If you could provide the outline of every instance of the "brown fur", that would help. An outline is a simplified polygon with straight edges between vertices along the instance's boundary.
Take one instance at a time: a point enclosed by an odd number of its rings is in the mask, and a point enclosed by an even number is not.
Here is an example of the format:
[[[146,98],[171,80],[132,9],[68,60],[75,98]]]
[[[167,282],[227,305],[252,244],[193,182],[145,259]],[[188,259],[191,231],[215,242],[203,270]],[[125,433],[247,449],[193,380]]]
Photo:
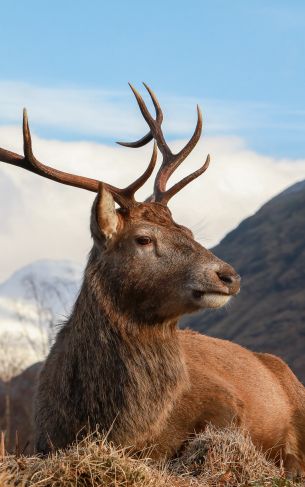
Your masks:
[[[238,277],[233,269],[195,241],[190,231],[174,222],[168,209],[157,203],[140,204],[127,210],[117,210],[116,217],[105,215],[107,231],[97,224],[98,202],[94,202],[90,227],[94,243],[85,272],[82,288],[71,315],[60,331],[42,370],[36,401],[36,431],[38,451],[45,453],[53,446],[58,449],[72,443],[79,431],[94,430],[97,425],[117,444],[134,446],[138,448],[155,445],[154,454],[158,456],[172,456],[180,449],[189,435],[203,430],[208,422],[221,426],[234,422],[249,431],[254,442],[273,454],[282,456],[290,470],[300,471],[305,468],[305,390],[288,367],[279,359],[267,354],[256,354],[232,343],[177,329],[177,322],[180,316],[218,303],[217,296],[234,295],[239,290]],[[151,236],[152,244],[140,247],[136,240],[142,234]],[[194,297],[194,289],[203,292],[202,298]],[[216,293],[216,302],[208,296]]]

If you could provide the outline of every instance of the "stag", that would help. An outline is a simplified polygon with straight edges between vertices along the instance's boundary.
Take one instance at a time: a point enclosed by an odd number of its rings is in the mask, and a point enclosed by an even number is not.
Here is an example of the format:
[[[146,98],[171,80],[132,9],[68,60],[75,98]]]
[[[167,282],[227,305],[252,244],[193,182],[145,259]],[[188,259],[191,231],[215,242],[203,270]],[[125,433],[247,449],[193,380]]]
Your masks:
[[[75,441],[77,435],[100,427],[116,445],[132,445],[138,449],[153,444],[155,457],[171,457],[179,451],[190,434],[202,431],[209,422],[221,427],[233,422],[249,431],[255,444],[283,459],[288,471],[302,472],[305,466],[305,389],[285,363],[275,356],[254,353],[233,343],[204,336],[189,330],[178,330],[177,323],[182,315],[204,309],[221,307],[240,291],[240,278],[233,268],[196,242],[190,230],[174,222],[167,204],[176,193],[206,170],[209,164],[209,156],[199,169],[167,189],[168,179],[198,143],[202,129],[202,115],[197,107],[197,124],[193,135],[183,149],[174,155],[166,142],[162,130],[163,113],[156,96],[145,84],[156,111],[156,118],[152,116],[140,94],[131,86],[143,116],[149,127],[148,135],[133,143],[120,143],[128,147],[139,148],[154,139],[152,156],[146,171],[134,182],[122,189],[100,181],[62,172],[38,161],[33,154],[30,131],[26,111],[23,118],[24,157],[0,148],[0,160],[58,182],[97,193],[91,212],[91,231],[93,242],[80,292],[69,318],[63,325],[41,371],[36,400],[35,415],[37,451],[45,454],[53,448],[63,448]],[[135,193],[151,175],[157,161],[157,146],[163,158],[155,179],[153,194],[144,202],[136,202]]]

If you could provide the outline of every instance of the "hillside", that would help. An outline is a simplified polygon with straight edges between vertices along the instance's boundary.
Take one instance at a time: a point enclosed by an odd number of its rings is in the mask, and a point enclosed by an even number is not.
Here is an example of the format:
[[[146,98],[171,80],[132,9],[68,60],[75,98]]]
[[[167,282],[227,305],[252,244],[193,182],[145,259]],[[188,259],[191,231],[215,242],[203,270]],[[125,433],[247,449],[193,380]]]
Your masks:
[[[267,203],[253,216],[246,219],[233,231],[227,235],[213,251],[216,255],[232,264],[242,277],[242,288],[240,293],[226,309],[215,312],[205,312],[191,316],[183,321],[183,326],[187,326],[206,334],[235,341],[254,350],[274,353],[285,359],[304,383],[305,381],[305,215],[305,180],[294,185]]]

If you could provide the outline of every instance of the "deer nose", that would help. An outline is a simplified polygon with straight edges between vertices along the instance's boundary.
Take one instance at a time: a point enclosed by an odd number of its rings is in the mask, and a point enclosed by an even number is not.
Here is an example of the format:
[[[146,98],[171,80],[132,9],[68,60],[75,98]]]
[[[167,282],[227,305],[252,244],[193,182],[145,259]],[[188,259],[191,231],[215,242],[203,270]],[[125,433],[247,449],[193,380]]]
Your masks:
[[[230,294],[236,294],[240,289],[240,283],[241,277],[232,269],[227,269],[216,272],[216,273],[221,282],[228,288]]]

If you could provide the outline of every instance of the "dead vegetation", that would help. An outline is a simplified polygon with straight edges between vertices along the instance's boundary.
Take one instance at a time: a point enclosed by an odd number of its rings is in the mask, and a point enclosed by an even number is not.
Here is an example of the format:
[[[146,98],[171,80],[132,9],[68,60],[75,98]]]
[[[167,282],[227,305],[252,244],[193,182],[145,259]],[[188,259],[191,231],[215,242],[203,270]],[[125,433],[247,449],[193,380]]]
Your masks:
[[[165,466],[154,463],[143,455],[132,455],[125,449],[117,449],[99,436],[89,437],[67,450],[51,454],[46,458],[11,455],[3,455],[0,459],[0,487],[146,487],[239,487],[243,486],[262,487],[284,487],[305,486],[305,481],[290,481],[285,478],[282,470],[278,468],[254,447],[248,435],[233,427],[219,430],[209,425],[204,433],[191,439],[180,457]]]
[[[95,487],[99,486],[108,487],[140,487],[144,486],[155,487],[162,487],[170,484],[168,477],[164,472],[152,469],[149,465],[149,461],[144,459],[138,459],[128,455],[127,451],[116,449],[101,438],[88,437],[73,447],[50,455],[46,459],[35,456],[25,457],[7,456],[0,465],[0,487],[27,486],[36,487],[59,487],[66,486]]]
[[[198,486],[207,486],[211,487],[224,486],[230,486],[234,487],[241,486],[286,486],[301,485],[300,483],[294,484],[285,479],[283,469],[277,468],[273,462],[267,459],[265,455],[254,446],[248,433],[244,432],[233,426],[222,429],[218,429],[211,425],[206,428],[204,433],[196,436],[189,442],[180,458],[176,460],[173,464],[174,469],[178,474],[186,476],[191,479],[196,479]]]

